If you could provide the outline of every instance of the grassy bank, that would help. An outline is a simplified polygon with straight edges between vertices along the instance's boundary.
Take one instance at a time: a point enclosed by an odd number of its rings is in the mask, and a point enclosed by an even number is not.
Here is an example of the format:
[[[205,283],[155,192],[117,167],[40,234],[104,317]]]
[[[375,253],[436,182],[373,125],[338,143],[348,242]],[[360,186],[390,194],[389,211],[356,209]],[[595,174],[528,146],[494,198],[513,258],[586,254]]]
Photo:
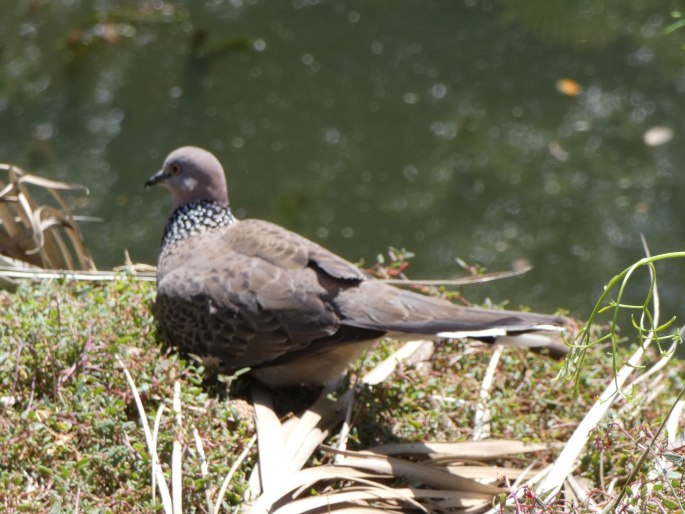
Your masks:
[[[45,281],[25,283],[16,293],[0,293],[0,509],[5,512],[150,512],[162,509],[152,492],[151,464],[133,394],[117,357],[122,361],[135,381],[151,423],[162,405],[168,412],[160,418],[158,450],[166,474],[179,424],[171,411],[175,383],[179,383],[182,408],[183,494],[185,512],[206,512],[207,494],[214,498],[227,472],[255,433],[245,380],[228,385],[225,379],[208,381],[202,366],[160,346],[155,340],[155,326],[150,310],[154,297],[154,284],[125,279],[107,283]],[[355,404],[348,447],[356,450],[384,443],[420,441],[461,441],[471,439],[479,393],[490,358],[489,348],[453,342],[439,345],[426,363],[401,365],[391,380],[361,390]],[[612,376],[612,361],[605,348],[595,347],[588,354],[578,397],[567,384],[553,381],[562,363],[518,350],[506,349],[497,367],[494,385],[490,392],[490,437],[524,441],[565,443]],[[614,498],[663,421],[685,379],[685,365],[674,362],[630,390],[632,400],[623,399],[591,436],[574,476],[585,483],[591,500],[602,506]],[[644,512],[673,512],[684,495],[682,452],[666,449],[666,431],[658,439],[643,468],[631,484],[626,501]],[[254,449],[239,467],[222,499],[224,512],[238,510],[255,457]],[[501,464],[523,468],[530,464],[540,468],[555,458],[556,452],[543,452],[505,459]],[[306,392],[281,393],[275,398],[282,411],[307,405]],[[592,503],[559,500],[549,512],[590,512]],[[367,370],[397,346],[387,341],[365,359],[357,373]],[[541,507],[524,494],[515,508],[533,513]],[[203,450],[208,470],[204,474],[199,447]],[[318,453],[314,458],[325,462],[332,457]]]

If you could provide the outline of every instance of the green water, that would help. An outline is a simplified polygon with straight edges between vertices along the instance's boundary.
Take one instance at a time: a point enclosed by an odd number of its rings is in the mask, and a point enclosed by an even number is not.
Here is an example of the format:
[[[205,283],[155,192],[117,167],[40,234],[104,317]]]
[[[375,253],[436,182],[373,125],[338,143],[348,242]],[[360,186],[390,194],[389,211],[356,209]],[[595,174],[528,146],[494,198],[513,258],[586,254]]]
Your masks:
[[[462,290],[476,302],[488,297],[549,311],[563,305],[582,319],[608,279],[642,255],[638,233],[645,232],[654,253],[681,250],[685,239],[682,170],[684,155],[685,28],[668,34],[664,29],[672,23],[670,2],[562,1],[274,1],[33,1],[4,3],[0,29],[0,161],[10,161],[43,176],[86,184],[92,192],[87,199],[72,197],[77,213],[104,218],[83,228],[100,269],[122,264],[126,248],[134,261],[153,263],[170,200],[163,190],[144,191],[143,183],[172,148],[189,143],[212,149],[227,166],[232,204],[238,216],[267,218],[310,237],[349,258],[370,263],[391,244],[417,253],[407,273],[414,278],[459,276],[455,256],[495,271],[530,262],[535,269],[522,278]],[[684,262],[663,269],[662,296],[672,315],[682,308]],[[656,126],[672,131],[672,140],[654,147],[643,139]],[[579,95],[560,94],[556,85],[563,78],[581,87]]]

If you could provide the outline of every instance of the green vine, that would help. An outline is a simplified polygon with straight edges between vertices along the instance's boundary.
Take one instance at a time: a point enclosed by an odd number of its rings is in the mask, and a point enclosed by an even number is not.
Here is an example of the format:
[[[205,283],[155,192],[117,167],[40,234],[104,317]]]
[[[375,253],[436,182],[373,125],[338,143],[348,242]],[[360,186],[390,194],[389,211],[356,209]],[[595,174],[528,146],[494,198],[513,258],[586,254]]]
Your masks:
[[[581,373],[588,349],[593,346],[611,340],[614,376],[619,370],[618,346],[620,342],[618,321],[619,313],[624,310],[640,311],[640,319],[638,323],[635,314],[631,315],[631,321],[638,334],[639,341],[642,346],[648,338],[655,341],[663,353],[661,342],[667,340],[673,342],[680,342],[678,331],[664,335],[673,325],[677,318],[673,317],[663,324],[656,325],[654,313],[650,305],[655,298],[654,294],[657,282],[656,262],[676,258],[685,258],[685,252],[672,252],[643,258],[613,277],[604,288],[603,292],[593,309],[585,326],[580,330],[572,344],[571,352],[557,379],[573,380],[576,392],[578,391]],[[642,304],[629,304],[622,301],[628,284],[636,270],[646,266],[650,273],[650,286]],[[608,312],[612,312],[608,333],[593,339],[593,329],[601,315]],[[610,296],[618,289],[615,300]]]

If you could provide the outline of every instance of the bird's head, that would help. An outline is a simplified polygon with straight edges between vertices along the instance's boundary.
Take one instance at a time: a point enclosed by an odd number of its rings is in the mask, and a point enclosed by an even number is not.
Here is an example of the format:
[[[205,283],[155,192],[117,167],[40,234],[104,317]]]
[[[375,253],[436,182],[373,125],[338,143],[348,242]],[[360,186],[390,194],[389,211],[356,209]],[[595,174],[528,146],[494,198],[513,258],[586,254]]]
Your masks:
[[[154,174],[144,183],[147,188],[159,184],[166,186],[172,194],[174,209],[189,202],[205,200],[214,201],[224,207],[228,206],[228,194],[224,170],[218,159],[211,153],[201,148],[190,146],[184,146],[173,151],[166,157],[162,169]]]

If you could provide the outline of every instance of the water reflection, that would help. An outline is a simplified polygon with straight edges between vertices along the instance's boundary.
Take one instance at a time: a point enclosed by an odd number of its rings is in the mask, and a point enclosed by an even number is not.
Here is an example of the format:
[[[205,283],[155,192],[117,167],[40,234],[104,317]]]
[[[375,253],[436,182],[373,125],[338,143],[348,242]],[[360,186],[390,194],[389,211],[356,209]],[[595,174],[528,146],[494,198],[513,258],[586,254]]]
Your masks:
[[[4,158],[51,177],[88,184],[93,194],[79,205],[82,213],[102,217],[106,221],[85,231],[100,268],[122,263],[125,247],[135,260],[153,262],[169,201],[163,193],[143,193],[142,182],[170,149],[181,144],[197,144],[215,150],[229,170],[232,202],[238,215],[268,218],[318,240],[351,259],[371,261],[389,245],[409,248],[417,254],[408,272],[417,278],[458,274],[455,256],[498,270],[530,261],[536,269],[523,278],[465,292],[478,301],[486,295],[549,310],[559,305],[581,310],[581,317],[610,276],[641,256],[638,233],[646,232],[654,253],[680,249],[683,239],[679,163],[683,161],[681,97],[685,88],[681,31],[663,32],[671,21],[668,3],[528,1],[511,4],[483,1],[254,1],[168,2],[158,1],[97,2],[97,8],[76,2],[24,2],[5,8],[0,75],[0,151]],[[661,292],[675,309],[681,308],[678,266]]]

